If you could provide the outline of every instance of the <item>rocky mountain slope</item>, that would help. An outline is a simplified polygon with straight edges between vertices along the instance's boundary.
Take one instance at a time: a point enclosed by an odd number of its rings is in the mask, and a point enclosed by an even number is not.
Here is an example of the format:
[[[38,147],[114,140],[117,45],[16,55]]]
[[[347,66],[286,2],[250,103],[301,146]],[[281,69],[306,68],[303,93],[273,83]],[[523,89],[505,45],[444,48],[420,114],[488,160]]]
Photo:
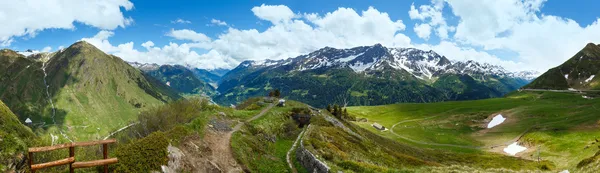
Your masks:
[[[438,101],[476,99],[496,97],[517,89],[526,84],[535,76],[535,72],[527,72],[511,73],[499,66],[479,63],[474,61],[454,62],[432,51],[427,51],[411,48],[387,48],[377,44],[373,46],[366,46],[347,49],[338,49],[326,47],[309,54],[283,60],[245,61],[225,75],[221,80],[218,90],[222,94],[214,99],[223,104],[229,104],[241,101],[248,97],[266,94],[270,89],[278,88],[291,98],[315,105],[323,105],[334,102],[355,105],[367,105],[384,104],[400,102],[433,102]]]
[[[600,74],[600,46],[592,43],[589,43],[580,51],[571,58],[558,67],[552,68],[525,87],[523,88],[532,89],[543,89],[566,90],[570,88],[581,90],[595,90],[600,89],[600,79],[595,77]]]

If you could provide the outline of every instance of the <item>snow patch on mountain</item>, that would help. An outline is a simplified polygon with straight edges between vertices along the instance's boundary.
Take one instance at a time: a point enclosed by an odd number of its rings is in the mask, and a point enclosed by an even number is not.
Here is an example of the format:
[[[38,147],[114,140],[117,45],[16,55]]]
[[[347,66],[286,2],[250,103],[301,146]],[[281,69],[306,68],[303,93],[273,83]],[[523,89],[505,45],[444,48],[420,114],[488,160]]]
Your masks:
[[[594,79],[595,75],[591,75],[588,79],[585,80],[586,83],[588,83],[592,81]]]

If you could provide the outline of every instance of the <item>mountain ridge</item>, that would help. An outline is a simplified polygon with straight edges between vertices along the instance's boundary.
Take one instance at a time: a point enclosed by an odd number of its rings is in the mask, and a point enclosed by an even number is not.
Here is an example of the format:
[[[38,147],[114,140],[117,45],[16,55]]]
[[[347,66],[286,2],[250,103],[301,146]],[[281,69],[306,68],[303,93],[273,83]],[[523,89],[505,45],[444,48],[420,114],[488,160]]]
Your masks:
[[[222,79],[218,89],[221,94],[214,99],[223,104],[232,104],[249,97],[267,94],[269,89],[278,88],[292,99],[316,105],[325,105],[332,102],[347,102],[353,100],[350,104],[361,105],[386,104],[400,102],[433,102],[451,100],[446,96],[455,95],[464,95],[452,98],[482,98],[497,97],[519,88],[528,83],[530,78],[519,77],[534,74],[524,72],[520,74],[509,72],[502,67],[470,61],[463,62],[457,61],[453,62],[433,51],[424,51],[412,48],[387,48],[378,44],[371,46],[364,46],[346,49],[338,49],[327,47],[297,57],[279,60],[244,61],[225,75]],[[441,77],[468,75],[476,84],[463,77],[451,78],[457,82],[444,80],[451,83],[438,86],[448,86],[465,82],[473,86],[464,88],[460,90],[450,90],[446,87],[442,88],[436,88],[432,85]],[[464,89],[475,87],[488,92],[484,97],[466,96],[468,92]],[[323,93],[316,88],[327,88],[340,91],[335,91],[331,94]],[[339,98],[316,98],[320,96]],[[351,99],[349,97],[364,97]],[[484,89],[479,87],[486,87],[491,89]],[[406,93],[396,93],[401,91]]]

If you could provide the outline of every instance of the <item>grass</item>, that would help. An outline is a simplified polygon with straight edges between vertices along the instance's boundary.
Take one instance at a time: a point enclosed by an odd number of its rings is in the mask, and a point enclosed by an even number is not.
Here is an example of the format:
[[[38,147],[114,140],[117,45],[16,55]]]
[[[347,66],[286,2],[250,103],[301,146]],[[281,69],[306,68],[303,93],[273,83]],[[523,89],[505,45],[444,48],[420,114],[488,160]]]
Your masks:
[[[474,101],[432,103],[428,104],[399,104],[379,106],[355,107],[349,107],[348,112],[358,118],[366,118],[369,122],[355,122],[355,124],[377,134],[404,144],[438,150],[451,151],[457,153],[479,153],[477,150],[453,147],[444,147],[418,144],[398,137],[389,131],[383,132],[373,129],[370,124],[376,122],[390,128],[398,122],[409,120],[417,120],[400,124],[394,127],[393,131],[405,137],[422,142],[483,147],[484,151],[491,151],[489,147],[509,142],[528,130],[530,130],[518,141],[532,150],[526,152],[519,157],[532,160],[537,159],[538,150],[541,159],[550,161],[556,165],[556,169],[573,169],[578,162],[594,154],[596,150],[584,148],[594,148],[591,144],[596,139],[600,139],[600,134],[597,123],[600,118],[597,113],[600,102],[593,100],[583,99],[581,95],[568,93],[534,92],[511,93],[504,98],[490,99]],[[503,114],[507,119],[504,123],[491,129],[486,129],[487,122],[496,114]],[[486,156],[490,152],[480,153]]]
[[[274,107],[267,113],[263,116],[253,121],[245,123],[241,130],[233,134],[231,144],[234,155],[240,164],[244,165],[246,169],[252,172],[290,172],[286,157],[287,152],[292,146],[296,137],[301,131],[290,117],[290,111],[294,108],[301,107],[305,108],[307,105],[293,101],[286,101],[286,107]]]
[[[311,123],[311,127],[306,131],[307,135],[304,139],[304,144],[306,148],[331,167],[333,173],[340,170],[346,172],[427,172],[423,169],[456,165],[478,170],[498,169],[511,170],[524,170],[531,171],[540,170],[543,165],[552,168],[552,164],[545,161],[540,163],[502,155],[500,154],[486,153],[477,151],[467,152],[458,152],[429,148],[408,144],[383,137],[353,124],[344,122],[345,125],[355,133],[359,134],[359,137],[354,136],[338,127],[325,123],[317,118],[312,118],[316,121]]]

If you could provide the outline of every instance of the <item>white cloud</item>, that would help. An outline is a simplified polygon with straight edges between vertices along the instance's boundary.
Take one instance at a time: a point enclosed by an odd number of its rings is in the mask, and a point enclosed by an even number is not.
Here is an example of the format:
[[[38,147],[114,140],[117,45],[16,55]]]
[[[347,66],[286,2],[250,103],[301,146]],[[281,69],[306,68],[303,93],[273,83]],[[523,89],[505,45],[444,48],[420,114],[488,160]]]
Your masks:
[[[423,39],[428,40],[430,36],[431,32],[431,26],[428,24],[416,24],[414,28],[414,30],[418,37]]]
[[[419,37],[427,40],[431,32],[430,30],[434,29],[436,33],[439,37],[443,39],[447,39],[449,32],[454,32],[454,27],[448,26],[442,14],[442,11],[444,7],[444,1],[440,0],[432,0],[431,5],[421,5],[417,10],[413,3],[409,12],[409,17],[414,20],[419,20],[426,23],[419,23],[415,24],[415,31]],[[428,31],[424,31],[427,29]],[[419,29],[419,31],[416,30]]]
[[[141,51],[134,48],[134,43],[130,42],[117,45],[113,45],[107,40],[115,34],[109,31],[101,31],[93,37],[80,39],[95,46],[106,53],[113,54],[127,61],[134,62],[141,62],[163,64],[177,64],[190,65],[194,67],[209,69],[220,68],[222,67],[231,68],[240,63],[230,58],[221,56],[218,52],[210,51],[206,54],[200,55],[192,49],[196,47],[195,43],[185,43],[181,44],[171,43],[162,47],[155,47],[153,41],[148,41],[140,45],[146,49]]]
[[[447,57],[448,59],[461,61],[472,60],[479,62],[492,64],[495,65],[499,65],[510,71],[520,71],[524,70],[525,63],[519,62],[509,61],[501,59],[496,56],[483,51],[479,51],[469,47],[457,45],[456,43],[446,41],[442,41],[437,45],[428,45],[424,44],[420,45],[416,45],[416,48],[424,50],[433,50],[437,53]]]
[[[97,28],[111,30],[120,27],[124,27],[132,23],[133,19],[124,16],[120,8],[122,7],[126,10],[131,10],[134,4],[127,0],[118,0],[96,1],[91,2],[78,0],[4,0],[0,2],[0,21],[3,25],[0,29],[0,46],[8,46],[13,42],[15,37],[27,36],[33,37],[40,31],[51,28],[60,29],[74,29],[73,23],[77,22]]]
[[[173,21],[171,21],[171,23],[176,24],[191,24],[192,22],[188,20],[184,20],[180,18],[177,19]]]
[[[177,30],[171,29],[171,31],[166,34],[167,36],[180,40],[187,40],[196,42],[200,42],[204,43],[206,42],[210,42],[211,40],[209,37],[202,33],[198,33],[192,30],[187,29]]]
[[[275,24],[276,23],[284,21],[288,21],[295,17],[296,16],[292,11],[291,9],[284,5],[267,5],[263,4],[260,6],[256,6],[251,9],[254,14],[261,19],[269,21]]]
[[[211,22],[211,24],[221,26],[227,26],[227,23],[224,21],[219,20],[215,19],[212,19]]]
[[[53,49],[49,46],[44,47],[41,51],[42,52],[49,52]]]
[[[589,42],[600,42],[600,19],[593,23],[587,26],[582,26],[574,20],[550,15],[541,15],[541,10],[546,0],[507,0],[503,1],[489,0],[474,1],[456,0],[447,0],[448,4],[452,7],[453,14],[460,18],[456,31],[455,37],[457,41],[475,46],[480,46],[487,50],[506,50],[516,52],[518,55],[517,60],[528,65],[524,67],[545,71],[550,68],[561,64],[580,50]]]

